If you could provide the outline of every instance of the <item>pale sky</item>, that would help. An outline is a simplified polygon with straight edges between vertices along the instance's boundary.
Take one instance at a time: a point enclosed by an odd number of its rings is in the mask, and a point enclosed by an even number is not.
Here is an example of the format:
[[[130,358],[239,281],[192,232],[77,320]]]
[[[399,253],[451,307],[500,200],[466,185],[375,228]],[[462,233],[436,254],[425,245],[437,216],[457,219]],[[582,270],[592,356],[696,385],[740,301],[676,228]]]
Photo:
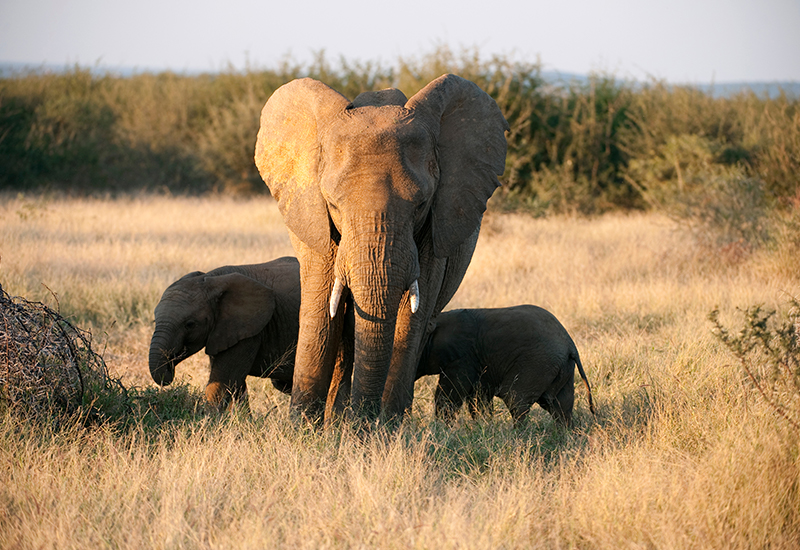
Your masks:
[[[213,71],[233,67],[271,68],[288,55],[297,62],[308,63],[313,53],[323,49],[335,68],[341,55],[349,61],[376,61],[386,68],[395,65],[400,57],[417,59],[445,44],[458,53],[465,48],[476,48],[484,58],[496,53],[518,61],[541,61],[544,70],[584,74],[590,71],[604,71],[626,79],[658,78],[677,83],[696,83],[747,81],[800,81],[800,0],[485,0],[408,0],[404,2],[308,0],[304,1],[208,0],[0,0],[0,62],[20,62],[36,66],[43,64],[97,66],[113,69],[193,71]]]

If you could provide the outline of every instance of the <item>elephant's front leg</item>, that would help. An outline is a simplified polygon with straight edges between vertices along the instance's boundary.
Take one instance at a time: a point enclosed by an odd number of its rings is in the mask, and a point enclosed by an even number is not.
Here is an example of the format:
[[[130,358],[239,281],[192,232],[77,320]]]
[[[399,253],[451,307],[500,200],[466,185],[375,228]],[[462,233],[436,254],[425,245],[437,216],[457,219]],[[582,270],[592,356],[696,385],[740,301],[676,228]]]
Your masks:
[[[299,329],[292,388],[291,407],[314,422],[322,419],[335,365],[342,328],[343,311],[345,300],[341,300],[337,314],[332,319],[329,310],[330,298],[334,283],[333,268],[336,250],[333,246],[330,253],[323,256],[314,251],[299,239],[290,230],[290,236],[300,263],[301,293],[301,303],[299,315]]]
[[[205,394],[207,402],[221,412],[227,409],[232,403],[236,403],[244,407],[248,406],[246,379],[257,354],[259,342],[257,336],[246,339],[210,358],[210,372]]]
[[[338,419],[342,418],[350,402],[351,386],[354,362],[354,315],[352,299],[347,299],[345,307],[344,325],[335,366],[325,408],[325,425],[329,426]]]

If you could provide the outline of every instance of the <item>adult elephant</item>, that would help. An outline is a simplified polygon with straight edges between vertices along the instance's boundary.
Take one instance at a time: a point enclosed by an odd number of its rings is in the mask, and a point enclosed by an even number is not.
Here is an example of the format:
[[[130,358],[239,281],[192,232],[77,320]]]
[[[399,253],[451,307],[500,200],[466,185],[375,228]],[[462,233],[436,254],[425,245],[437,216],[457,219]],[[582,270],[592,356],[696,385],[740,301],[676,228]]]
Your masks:
[[[360,94],[353,102],[321,82],[308,78],[291,81],[274,92],[262,109],[254,162],[278,203],[300,263],[301,277],[300,327],[291,401],[294,408],[315,419],[320,416],[331,384],[342,327],[344,298],[351,296],[355,312],[354,359],[350,402],[356,414],[372,422],[383,411],[389,419],[404,414],[412,404],[416,367],[428,321],[448,303],[459,286],[473,254],[486,205],[504,169],[508,125],[495,101],[475,84],[455,75],[442,75],[409,99],[396,88]]]

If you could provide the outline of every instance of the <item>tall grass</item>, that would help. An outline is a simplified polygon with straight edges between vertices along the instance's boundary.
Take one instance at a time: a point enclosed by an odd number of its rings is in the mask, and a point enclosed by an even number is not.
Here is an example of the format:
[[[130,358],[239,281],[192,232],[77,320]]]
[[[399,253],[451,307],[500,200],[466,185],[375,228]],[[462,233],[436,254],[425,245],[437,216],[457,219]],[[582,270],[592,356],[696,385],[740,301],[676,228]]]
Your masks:
[[[595,393],[599,415],[591,417],[583,391],[576,387],[576,430],[562,431],[537,407],[525,427],[517,431],[500,402],[493,418],[474,422],[464,413],[451,428],[433,420],[433,379],[419,380],[412,414],[396,431],[362,438],[346,429],[314,430],[290,418],[287,398],[262,381],[249,379],[252,415],[206,415],[200,405],[208,364],[201,356],[178,366],[175,389],[152,390],[145,361],[153,310],[161,291],[173,280],[191,270],[270,259],[291,251],[277,207],[270,199],[138,197],[119,200],[4,196],[0,204],[0,281],[8,292],[54,302],[108,343],[104,352],[110,371],[132,389],[127,413],[91,429],[31,425],[4,414],[0,427],[0,548],[154,548],[372,547],[389,548],[753,548],[795,548],[800,542],[800,453],[797,435],[751,387],[735,358],[715,336],[707,315],[715,308],[724,327],[738,323],[737,308],[759,303],[777,310],[800,291],[798,271],[783,269],[770,249],[761,249],[742,259],[713,256],[681,225],[659,213],[609,214],[592,218],[553,216],[542,219],[490,210],[465,281],[449,307],[494,307],[534,302],[551,310],[574,336]]]

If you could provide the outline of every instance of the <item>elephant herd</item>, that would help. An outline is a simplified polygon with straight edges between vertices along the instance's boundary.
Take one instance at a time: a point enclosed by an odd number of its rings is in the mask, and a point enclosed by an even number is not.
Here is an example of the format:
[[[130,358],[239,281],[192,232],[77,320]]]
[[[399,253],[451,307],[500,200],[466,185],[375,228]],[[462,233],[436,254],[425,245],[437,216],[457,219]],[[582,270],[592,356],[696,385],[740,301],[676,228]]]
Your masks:
[[[501,397],[518,423],[536,402],[561,423],[570,424],[573,406],[575,365],[586,385],[592,412],[591,392],[573,340],[553,315],[538,307],[525,305],[511,308],[442,311],[458,289],[473,254],[487,202],[498,185],[505,166],[507,123],[495,101],[475,84],[456,75],[442,75],[409,99],[397,88],[363,93],[351,101],[325,84],[308,78],[291,81],[274,92],[262,110],[254,160],[283,217],[296,255],[256,265],[232,266],[187,274],[167,288],[155,309],[155,328],[149,352],[150,373],[157,384],[170,384],[177,363],[204,348],[212,363],[205,398],[222,410],[233,400],[246,401],[246,376],[269,377],[276,388],[291,395],[291,409],[314,422],[346,414],[369,423],[400,418],[411,410],[415,381],[423,375],[440,375],[435,397],[436,416],[449,420],[466,399],[472,413],[489,410],[494,396]]]

